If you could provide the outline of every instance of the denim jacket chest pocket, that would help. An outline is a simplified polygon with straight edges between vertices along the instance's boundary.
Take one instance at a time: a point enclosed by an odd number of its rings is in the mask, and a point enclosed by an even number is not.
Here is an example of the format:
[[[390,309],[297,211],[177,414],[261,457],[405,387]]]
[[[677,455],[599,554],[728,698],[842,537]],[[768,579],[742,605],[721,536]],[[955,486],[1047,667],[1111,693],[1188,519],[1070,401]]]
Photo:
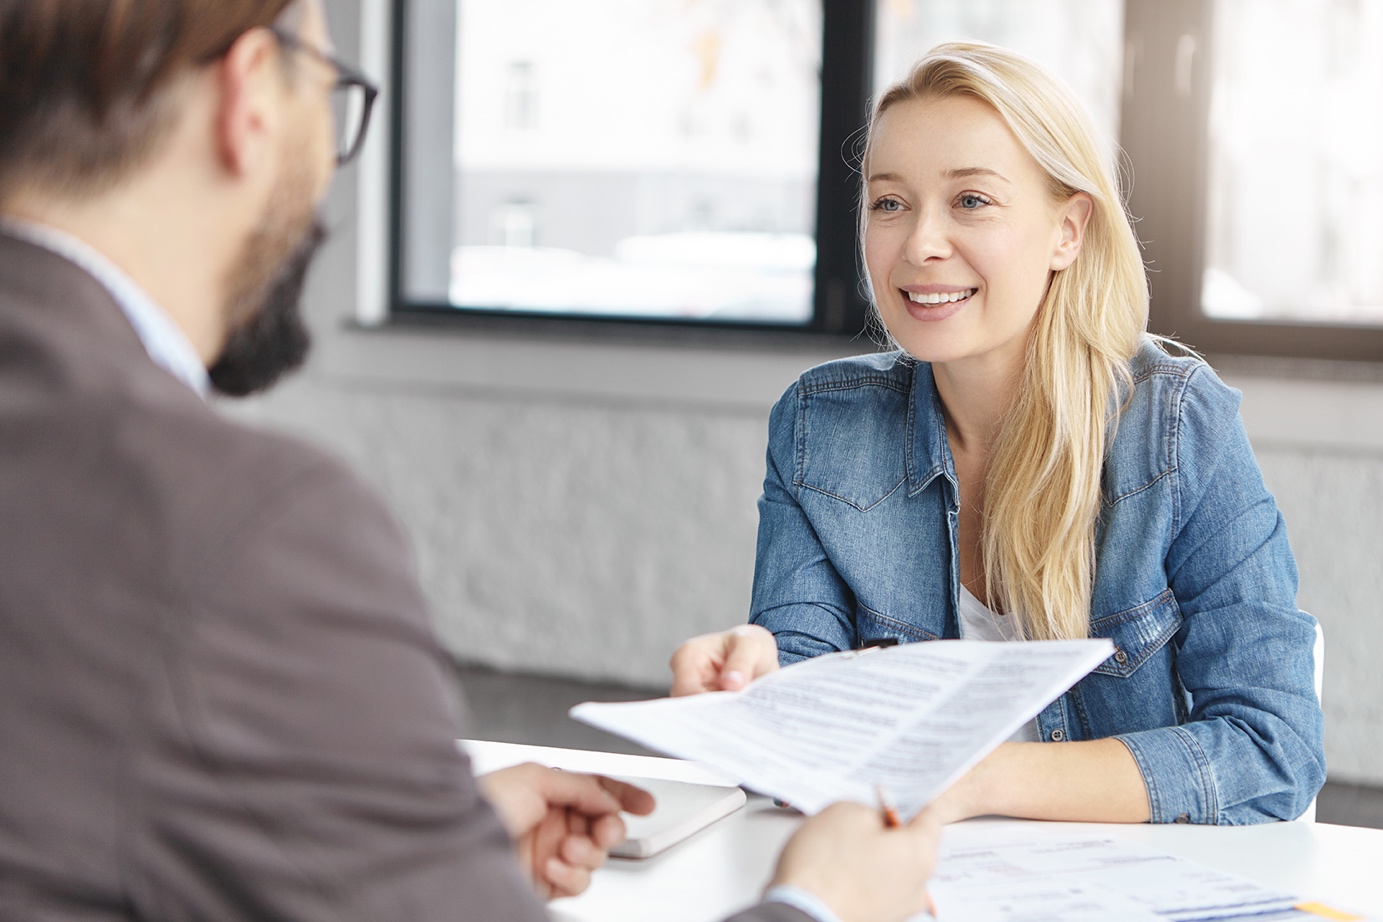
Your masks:
[[[1166,589],[1153,599],[1123,611],[1091,621],[1091,637],[1111,639],[1115,646],[1115,653],[1092,671],[1097,674],[1122,677],[1131,676],[1151,657],[1164,647],[1180,628],[1182,619],[1175,597],[1170,589]]]
[[[800,394],[794,485],[837,500],[866,513],[905,484],[907,477],[906,459],[908,391],[895,380],[880,377],[839,384],[824,382]],[[860,414],[862,391],[868,393],[869,414]]]
[[[1074,691],[1086,738],[1098,738],[1147,727],[1177,725],[1187,718],[1176,675],[1173,640],[1182,626],[1183,618],[1172,590],[1165,589],[1152,599],[1116,613],[1091,620],[1091,638],[1107,638],[1113,642],[1116,651],[1077,685]]]

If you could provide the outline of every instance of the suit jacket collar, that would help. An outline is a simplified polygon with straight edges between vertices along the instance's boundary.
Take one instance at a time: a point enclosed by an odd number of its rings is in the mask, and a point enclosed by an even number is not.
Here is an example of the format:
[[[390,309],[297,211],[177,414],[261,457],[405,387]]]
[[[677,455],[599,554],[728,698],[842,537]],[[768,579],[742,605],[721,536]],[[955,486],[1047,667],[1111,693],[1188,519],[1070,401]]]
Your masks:
[[[82,241],[56,229],[40,224],[0,217],[0,238],[14,239],[49,252],[97,281],[121,310],[152,361],[204,398],[211,387],[206,368],[187,337],[166,312],[156,304],[142,288],[101,253]]]

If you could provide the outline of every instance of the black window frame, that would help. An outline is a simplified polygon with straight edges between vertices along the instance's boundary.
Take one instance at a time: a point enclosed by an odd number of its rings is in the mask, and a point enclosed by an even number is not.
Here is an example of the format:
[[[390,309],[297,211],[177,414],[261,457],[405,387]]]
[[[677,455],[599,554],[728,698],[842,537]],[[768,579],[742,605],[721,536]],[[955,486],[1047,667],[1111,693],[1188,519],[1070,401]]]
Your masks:
[[[1177,338],[1208,357],[1255,356],[1295,359],[1383,362],[1383,327],[1219,319],[1206,316],[1201,309],[1201,289],[1206,251],[1211,89],[1214,9],[1206,0],[1125,0],[1125,63],[1120,142],[1134,173],[1129,205],[1148,267],[1151,293],[1151,330]]]
[[[1383,362],[1383,327],[1225,320],[1206,317],[1200,309],[1200,283],[1204,262],[1213,4],[1207,0],[1125,0],[1125,60],[1119,143],[1132,172],[1129,206],[1148,266],[1152,298],[1150,330],[1179,339],[1208,356],[1250,356]],[[450,143],[441,150],[404,150],[405,120],[409,118],[408,48],[415,0],[393,0],[390,96],[390,186],[388,251],[388,323],[606,338],[632,334],[655,339],[755,343],[774,341],[807,344],[813,339],[856,340],[872,329],[857,241],[859,180],[855,160],[873,92],[875,0],[823,0],[821,107],[815,236],[817,250],[812,317],[806,325],[572,313],[552,315],[502,309],[457,308],[448,303],[411,301],[404,297],[405,205],[410,168],[421,158],[452,157]],[[423,40],[452,42],[453,30],[419,28]],[[450,225],[427,230],[450,232]]]
[[[447,303],[410,301],[404,298],[403,279],[406,237],[404,210],[410,162],[438,153],[404,150],[405,121],[409,116],[409,76],[406,66],[414,0],[395,0],[393,7],[393,39],[390,87],[390,136],[389,321],[437,326],[586,334],[595,337],[635,333],[657,336],[657,330],[683,340],[690,331],[702,331],[702,337],[718,341],[729,339],[807,341],[814,337],[854,339],[869,329],[870,308],[861,286],[862,273],[856,244],[858,175],[852,163],[861,128],[867,119],[872,85],[874,3],[870,0],[822,0],[823,24],[821,118],[818,164],[815,240],[817,249],[812,318],[807,324],[764,323],[676,318],[611,316],[576,313],[549,315],[502,309],[457,308]],[[424,40],[451,40],[446,29],[418,29]],[[443,156],[452,156],[449,145]]]

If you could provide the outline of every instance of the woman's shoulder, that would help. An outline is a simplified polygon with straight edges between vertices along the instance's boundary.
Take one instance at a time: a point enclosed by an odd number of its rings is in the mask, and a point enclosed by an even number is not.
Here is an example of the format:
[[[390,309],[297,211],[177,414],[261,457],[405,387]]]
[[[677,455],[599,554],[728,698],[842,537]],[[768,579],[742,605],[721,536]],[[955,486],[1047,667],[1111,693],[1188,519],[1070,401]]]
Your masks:
[[[906,393],[911,387],[916,363],[900,351],[894,351],[854,356],[834,360],[812,367],[800,375],[795,387],[802,394],[831,390],[852,390],[879,387]]]
[[[842,501],[858,510],[869,510],[906,478],[909,439],[913,430],[909,419],[916,381],[930,381],[929,367],[912,361],[897,351],[839,359],[808,369],[789,389],[770,416],[769,449],[785,473],[790,465],[793,484],[836,501]]]
[[[1132,414],[1179,415],[1194,407],[1221,413],[1237,413],[1240,395],[1237,390],[1226,385],[1204,359],[1174,341],[1148,336],[1128,364],[1134,388],[1122,415],[1126,417]]]
[[[860,450],[877,451],[884,445],[896,445],[901,449],[917,380],[924,379],[930,387],[929,369],[897,351],[841,358],[807,369],[787,390],[770,414],[770,439],[797,445],[819,458],[836,457],[846,443],[859,446]]]
[[[855,427],[860,424],[873,425],[879,420],[905,414],[920,380],[929,388],[931,380],[927,365],[921,365],[899,351],[848,357],[827,362],[808,369],[787,389],[775,408],[774,417],[794,416],[802,420],[830,418],[832,426]]]
[[[1218,451],[1228,431],[1238,427],[1239,392],[1225,384],[1204,360],[1172,343],[1149,338],[1145,341],[1128,365],[1135,387],[1120,412],[1116,431],[1106,465],[1107,488],[1116,496],[1132,493],[1178,467],[1189,453],[1200,456]]]

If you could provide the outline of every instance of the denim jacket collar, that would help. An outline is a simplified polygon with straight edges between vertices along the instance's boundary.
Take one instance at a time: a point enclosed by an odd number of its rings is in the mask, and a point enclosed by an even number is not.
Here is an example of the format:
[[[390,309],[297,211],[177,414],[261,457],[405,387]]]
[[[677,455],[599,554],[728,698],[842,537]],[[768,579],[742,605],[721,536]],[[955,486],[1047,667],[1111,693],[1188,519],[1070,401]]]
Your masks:
[[[906,467],[910,496],[915,496],[924,490],[939,476],[944,474],[950,483],[952,506],[958,493],[957,478],[946,432],[945,418],[936,388],[930,363],[914,361],[911,399],[909,404]]]

